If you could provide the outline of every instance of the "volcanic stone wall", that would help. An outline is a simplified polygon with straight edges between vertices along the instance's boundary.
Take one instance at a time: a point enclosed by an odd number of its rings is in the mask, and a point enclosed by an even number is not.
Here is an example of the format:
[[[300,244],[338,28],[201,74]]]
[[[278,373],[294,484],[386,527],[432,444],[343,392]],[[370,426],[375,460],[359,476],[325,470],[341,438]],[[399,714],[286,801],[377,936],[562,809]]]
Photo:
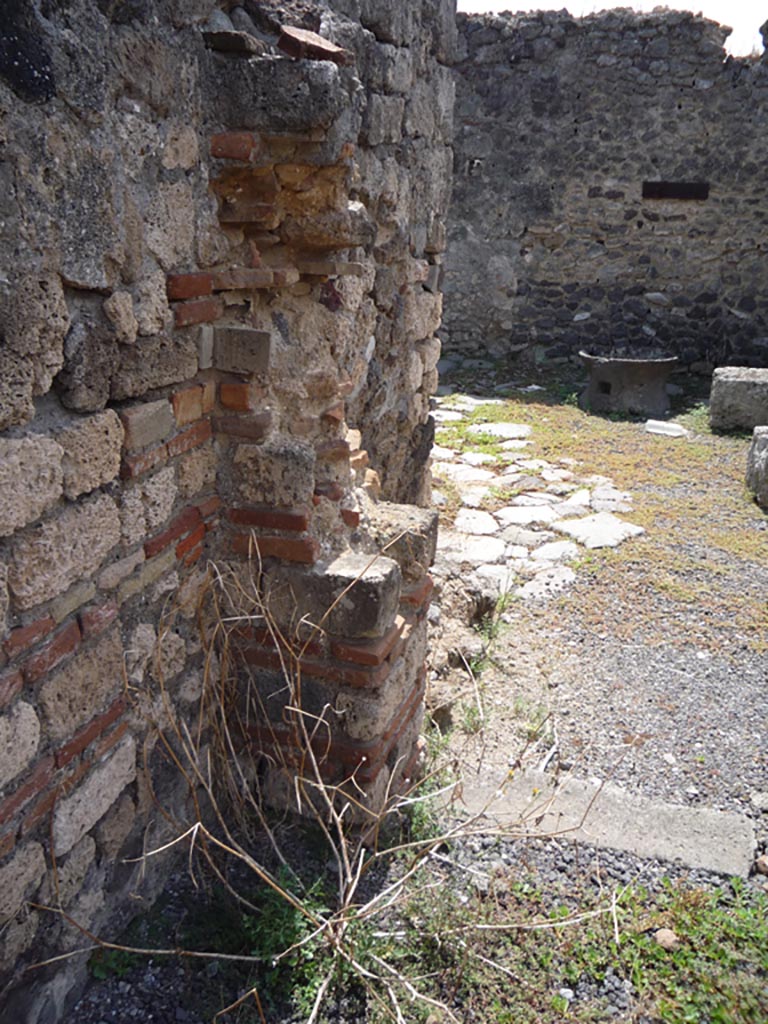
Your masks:
[[[447,260],[445,338],[448,351],[501,355],[531,350],[538,359],[571,356],[581,348],[602,352],[626,345],[637,351],[670,350],[685,364],[705,369],[714,364],[766,365],[768,358],[768,277],[766,270],[765,136],[768,129],[768,61],[726,58],[722,47],[727,31],[709,20],[676,11],[639,15],[625,9],[576,19],[561,11],[514,16],[459,16],[460,48],[457,81],[455,182]]]
[[[456,35],[452,2],[255,2],[222,10],[211,0],[141,0],[45,2],[19,6],[0,33],[0,793],[0,1016],[31,1023],[61,1019],[85,975],[83,955],[28,975],[26,966],[82,944],[82,936],[46,903],[95,933],[109,934],[162,884],[166,862],[126,863],[174,834],[161,808],[183,821],[189,795],[157,736],[170,714],[196,712],[206,653],[200,639],[201,600],[218,568],[259,564],[284,635],[303,613],[316,621],[347,590],[302,664],[307,700],[334,713],[322,770],[334,784],[354,774],[360,795],[372,805],[414,770],[424,688],[425,620],[436,526],[433,514],[402,502],[423,502],[428,488],[429,395],[436,383],[443,220],[450,186],[452,82],[447,67]],[[254,684],[273,694],[281,663],[272,633],[250,628],[240,631],[238,657]],[[268,707],[249,739],[291,762],[284,703]]]

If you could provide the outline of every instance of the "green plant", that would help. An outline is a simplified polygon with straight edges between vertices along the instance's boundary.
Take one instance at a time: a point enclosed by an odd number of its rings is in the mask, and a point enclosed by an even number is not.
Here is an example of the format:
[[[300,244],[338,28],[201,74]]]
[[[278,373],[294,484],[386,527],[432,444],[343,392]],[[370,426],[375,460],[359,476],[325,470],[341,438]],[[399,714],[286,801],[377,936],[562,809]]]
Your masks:
[[[283,867],[277,879],[282,891],[265,886],[253,910],[242,915],[242,927],[250,955],[264,964],[262,983],[263,997],[272,1005],[286,998],[303,1014],[309,1013],[329,964],[328,952],[321,940],[316,937],[313,919],[330,914],[328,899],[322,880],[317,880],[307,888],[302,888],[293,874]],[[297,902],[289,902],[283,893],[290,893]]]
[[[91,974],[95,979],[102,980],[112,977],[123,978],[140,963],[141,959],[138,955],[127,950],[119,949],[99,948],[90,957],[88,966]]]

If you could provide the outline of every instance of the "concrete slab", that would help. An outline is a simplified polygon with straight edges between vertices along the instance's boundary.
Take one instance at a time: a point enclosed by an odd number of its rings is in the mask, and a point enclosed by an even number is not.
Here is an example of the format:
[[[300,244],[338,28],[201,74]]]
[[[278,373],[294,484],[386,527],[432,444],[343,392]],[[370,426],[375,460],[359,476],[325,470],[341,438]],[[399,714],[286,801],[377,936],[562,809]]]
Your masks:
[[[558,783],[552,775],[532,769],[517,774],[500,789],[489,785],[465,786],[462,795],[466,812],[471,815],[484,814],[491,822],[501,825],[518,825],[524,834],[539,835],[565,832],[569,838],[597,847],[630,852],[640,857],[679,861],[688,866],[731,876],[748,876],[754,858],[755,840],[753,827],[749,819],[737,813],[677,805],[633,794],[610,782],[600,786],[584,779],[566,776]]]

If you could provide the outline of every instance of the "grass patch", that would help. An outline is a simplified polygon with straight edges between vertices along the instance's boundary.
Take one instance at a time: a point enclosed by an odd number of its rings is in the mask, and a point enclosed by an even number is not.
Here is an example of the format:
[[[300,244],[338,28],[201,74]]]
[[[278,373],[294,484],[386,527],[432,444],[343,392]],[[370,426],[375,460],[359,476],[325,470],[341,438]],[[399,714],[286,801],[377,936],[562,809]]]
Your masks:
[[[567,885],[543,894],[534,880],[520,880],[505,870],[493,874],[487,888],[467,898],[447,882],[406,908],[405,928],[398,933],[400,963],[431,982],[432,993],[457,1011],[457,1019],[510,1024],[594,1024],[610,1020],[605,982],[626,986],[634,1021],[642,1015],[669,1024],[761,1024],[768,1016],[768,902],[736,881],[729,887],[707,892],[667,883],[654,895],[638,885],[616,893],[615,915],[604,892],[579,893],[577,902]],[[680,940],[676,950],[664,950],[654,936],[661,926],[673,930]],[[426,1014],[408,1020],[426,1020]]]
[[[622,608],[616,634],[627,639],[647,639],[652,643],[693,643],[717,652],[742,643],[756,652],[768,649],[768,616],[758,580],[764,572],[766,533],[758,527],[764,517],[743,485],[748,438],[735,435],[715,435],[709,428],[707,404],[696,393],[680,397],[677,420],[694,433],[688,438],[674,439],[648,434],[641,422],[589,414],[579,409],[574,399],[579,387],[565,375],[548,382],[546,392],[515,393],[501,403],[478,405],[463,422],[447,424],[440,432],[441,442],[461,450],[480,450],[502,455],[513,464],[516,457],[545,459],[556,465],[567,459],[579,478],[601,475],[632,495],[634,508],[624,517],[647,530],[645,535],[609,552],[586,553],[577,564],[582,583],[552,603],[558,615],[569,613],[586,625],[615,621],[617,603]],[[532,425],[531,446],[521,453],[499,452],[498,439],[468,434],[470,424],[501,421]],[[494,490],[482,506],[490,511],[513,498],[517,492],[514,486]],[[669,618],[677,623],[670,635]]]

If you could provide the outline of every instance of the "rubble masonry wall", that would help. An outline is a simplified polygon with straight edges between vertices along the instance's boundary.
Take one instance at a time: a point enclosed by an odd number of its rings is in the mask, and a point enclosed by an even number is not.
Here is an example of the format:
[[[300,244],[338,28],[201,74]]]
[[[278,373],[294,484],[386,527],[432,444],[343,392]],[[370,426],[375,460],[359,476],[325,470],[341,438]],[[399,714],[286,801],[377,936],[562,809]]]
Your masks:
[[[496,16],[459,16],[460,47],[457,80],[455,184],[446,267],[446,315],[442,335],[450,352],[501,356],[531,349],[538,359],[571,358],[581,347],[599,352],[627,345],[638,351],[662,349],[678,355],[683,365],[705,370],[722,363],[756,366],[768,363],[768,279],[765,272],[767,211],[764,200],[764,142],[768,125],[768,58],[725,59],[725,29],[699,16],[671,11],[641,15],[624,8],[579,19],[562,12]],[[708,198],[643,198],[643,182],[708,185]]]
[[[164,802],[182,819],[188,794],[157,741],[165,694],[175,708],[194,712],[204,670],[197,606],[211,564],[238,565],[256,551],[271,582],[285,581],[315,615],[320,600],[331,602],[393,538],[400,537],[331,620],[304,671],[308,692],[338,712],[328,764],[358,778],[373,798],[413,770],[424,683],[425,634],[435,523],[425,501],[441,306],[439,280],[450,182],[454,6],[451,0],[256,1],[218,11],[214,0],[129,0],[59,3],[20,4],[0,39],[0,817],[0,1004],[28,1024],[60,1020],[84,980],[85,956],[30,975],[25,966],[82,945],[82,936],[62,919],[29,903],[57,905],[84,927],[107,936],[162,885],[164,863],[125,863],[173,833],[159,809]],[[276,653],[268,635],[245,635],[242,657],[255,679],[274,671]],[[280,23],[316,31],[342,49],[298,45],[295,58],[275,49]]]

